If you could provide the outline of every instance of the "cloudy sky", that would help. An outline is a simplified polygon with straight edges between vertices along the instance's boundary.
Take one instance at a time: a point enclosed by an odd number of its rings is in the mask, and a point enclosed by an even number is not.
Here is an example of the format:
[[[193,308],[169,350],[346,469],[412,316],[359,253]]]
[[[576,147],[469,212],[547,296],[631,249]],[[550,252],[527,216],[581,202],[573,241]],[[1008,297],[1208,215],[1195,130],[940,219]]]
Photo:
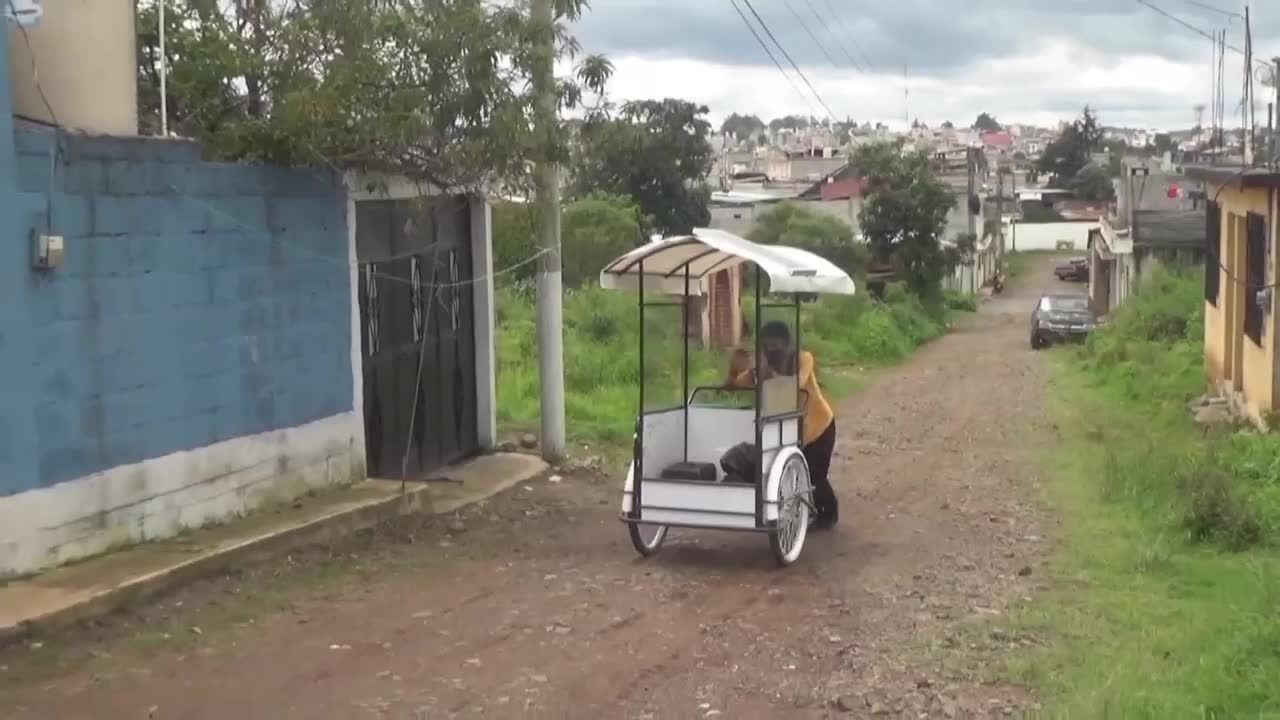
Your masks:
[[[1169,129],[1193,125],[1193,105],[1210,102],[1212,42],[1132,0],[749,0],[774,35],[837,117],[902,126],[906,112],[931,125],[947,120],[968,125],[980,111],[992,112],[1000,121],[1048,124],[1075,116],[1086,103],[1098,109],[1103,124]],[[576,34],[585,51],[606,54],[616,66],[610,94],[615,100],[676,96],[708,104],[715,121],[733,111],[754,113],[766,119],[790,113],[826,114],[775,47],[771,50],[806,97],[802,98],[771,62],[729,0],[591,0],[592,9],[577,23]],[[1240,0],[1149,0],[1152,4],[1204,30],[1227,28],[1229,44],[1244,48],[1244,24],[1227,13],[1244,11]],[[1253,0],[1254,54],[1261,59],[1280,55],[1280,0]],[[1235,119],[1243,81],[1243,56],[1228,50],[1226,67],[1228,116]],[[1274,92],[1256,83],[1259,122],[1265,124],[1265,98]],[[755,21],[743,0],[735,0],[754,25]],[[766,44],[770,38],[756,26]]]

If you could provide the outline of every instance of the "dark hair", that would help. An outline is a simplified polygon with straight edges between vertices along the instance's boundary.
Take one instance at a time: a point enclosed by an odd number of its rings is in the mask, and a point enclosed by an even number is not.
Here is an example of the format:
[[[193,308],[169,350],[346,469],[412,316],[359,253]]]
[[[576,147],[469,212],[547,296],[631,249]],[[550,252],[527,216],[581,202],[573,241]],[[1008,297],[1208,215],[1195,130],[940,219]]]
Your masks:
[[[771,321],[763,326],[761,330],[761,340],[773,339],[780,340],[788,344],[791,342],[791,334],[787,325],[780,321]]]

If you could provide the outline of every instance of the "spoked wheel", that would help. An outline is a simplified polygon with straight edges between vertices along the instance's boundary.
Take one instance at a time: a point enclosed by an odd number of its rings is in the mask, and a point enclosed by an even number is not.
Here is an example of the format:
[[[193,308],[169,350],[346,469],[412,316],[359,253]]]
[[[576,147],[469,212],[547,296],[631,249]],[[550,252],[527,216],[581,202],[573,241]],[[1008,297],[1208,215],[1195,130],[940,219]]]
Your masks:
[[[788,566],[798,559],[807,535],[812,499],[812,493],[807,468],[800,456],[792,456],[786,461],[779,484],[778,496],[779,516],[770,534],[770,544],[779,566]]]
[[[668,530],[668,526],[662,525],[635,523],[627,523],[632,544],[638,553],[646,558],[658,552],[665,539]]]

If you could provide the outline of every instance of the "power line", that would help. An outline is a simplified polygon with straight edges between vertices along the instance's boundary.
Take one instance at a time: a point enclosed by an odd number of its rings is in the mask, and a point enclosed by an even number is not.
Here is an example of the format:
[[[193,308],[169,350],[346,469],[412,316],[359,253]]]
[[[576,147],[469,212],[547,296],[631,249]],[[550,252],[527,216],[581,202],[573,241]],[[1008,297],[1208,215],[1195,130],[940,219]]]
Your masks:
[[[812,101],[800,89],[786,72],[767,45],[738,5],[735,0],[730,0],[731,4],[775,66],[797,94],[805,103],[813,114],[817,114]]]
[[[874,66],[858,42],[855,35],[851,32],[845,24],[843,19],[834,9],[831,4],[830,0],[823,0],[825,6],[832,17],[836,20],[863,62],[868,71],[874,72]]]
[[[1216,41],[1215,36],[1204,30],[1161,8],[1148,0],[1136,0],[1139,4],[1144,6],[1191,31],[1203,37],[1212,41]],[[1240,55],[1245,56],[1245,51],[1233,45],[1223,43],[1226,48]],[[1257,64],[1269,67],[1264,61],[1254,60]]]
[[[833,112],[819,93],[772,32],[767,24],[755,9],[750,0],[741,0],[759,23],[761,27],[777,47],[812,93],[819,103],[826,111],[830,119],[834,122],[837,115]]]
[[[784,4],[800,25],[817,46],[833,67],[840,69],[840,66],[828,50],[795,9],[790,0],[783,0]]]
[[[831,32],[829,37],[833,38],[843,54],[855,68],[860,71],[865,72],[864,68],[854,59],[837,33]],[[812,0],[804,0],[820,27],[824,25],[829,25],[828,21],[822,17],[812,2]]]
[[[1189,5],[1226,16],[1233,19],[1244,19],[1239,13],[1229,11],[1195,0],[1182,0]]]

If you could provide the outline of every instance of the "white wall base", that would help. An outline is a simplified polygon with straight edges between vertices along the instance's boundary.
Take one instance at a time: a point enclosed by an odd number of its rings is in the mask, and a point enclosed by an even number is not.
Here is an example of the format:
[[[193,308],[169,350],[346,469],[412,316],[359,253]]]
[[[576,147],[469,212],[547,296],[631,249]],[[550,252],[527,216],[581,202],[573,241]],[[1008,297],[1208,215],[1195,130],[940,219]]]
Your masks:
[[[240,438],[119,467],[49,487],[0,498],[0,577],[26,574],[125,545],[173,536],[183,529],[223,521],[264,506],[289,501],[312,490],[348,484],[365,479],[363,422],[359,414],[352,411],[300,426]]]

